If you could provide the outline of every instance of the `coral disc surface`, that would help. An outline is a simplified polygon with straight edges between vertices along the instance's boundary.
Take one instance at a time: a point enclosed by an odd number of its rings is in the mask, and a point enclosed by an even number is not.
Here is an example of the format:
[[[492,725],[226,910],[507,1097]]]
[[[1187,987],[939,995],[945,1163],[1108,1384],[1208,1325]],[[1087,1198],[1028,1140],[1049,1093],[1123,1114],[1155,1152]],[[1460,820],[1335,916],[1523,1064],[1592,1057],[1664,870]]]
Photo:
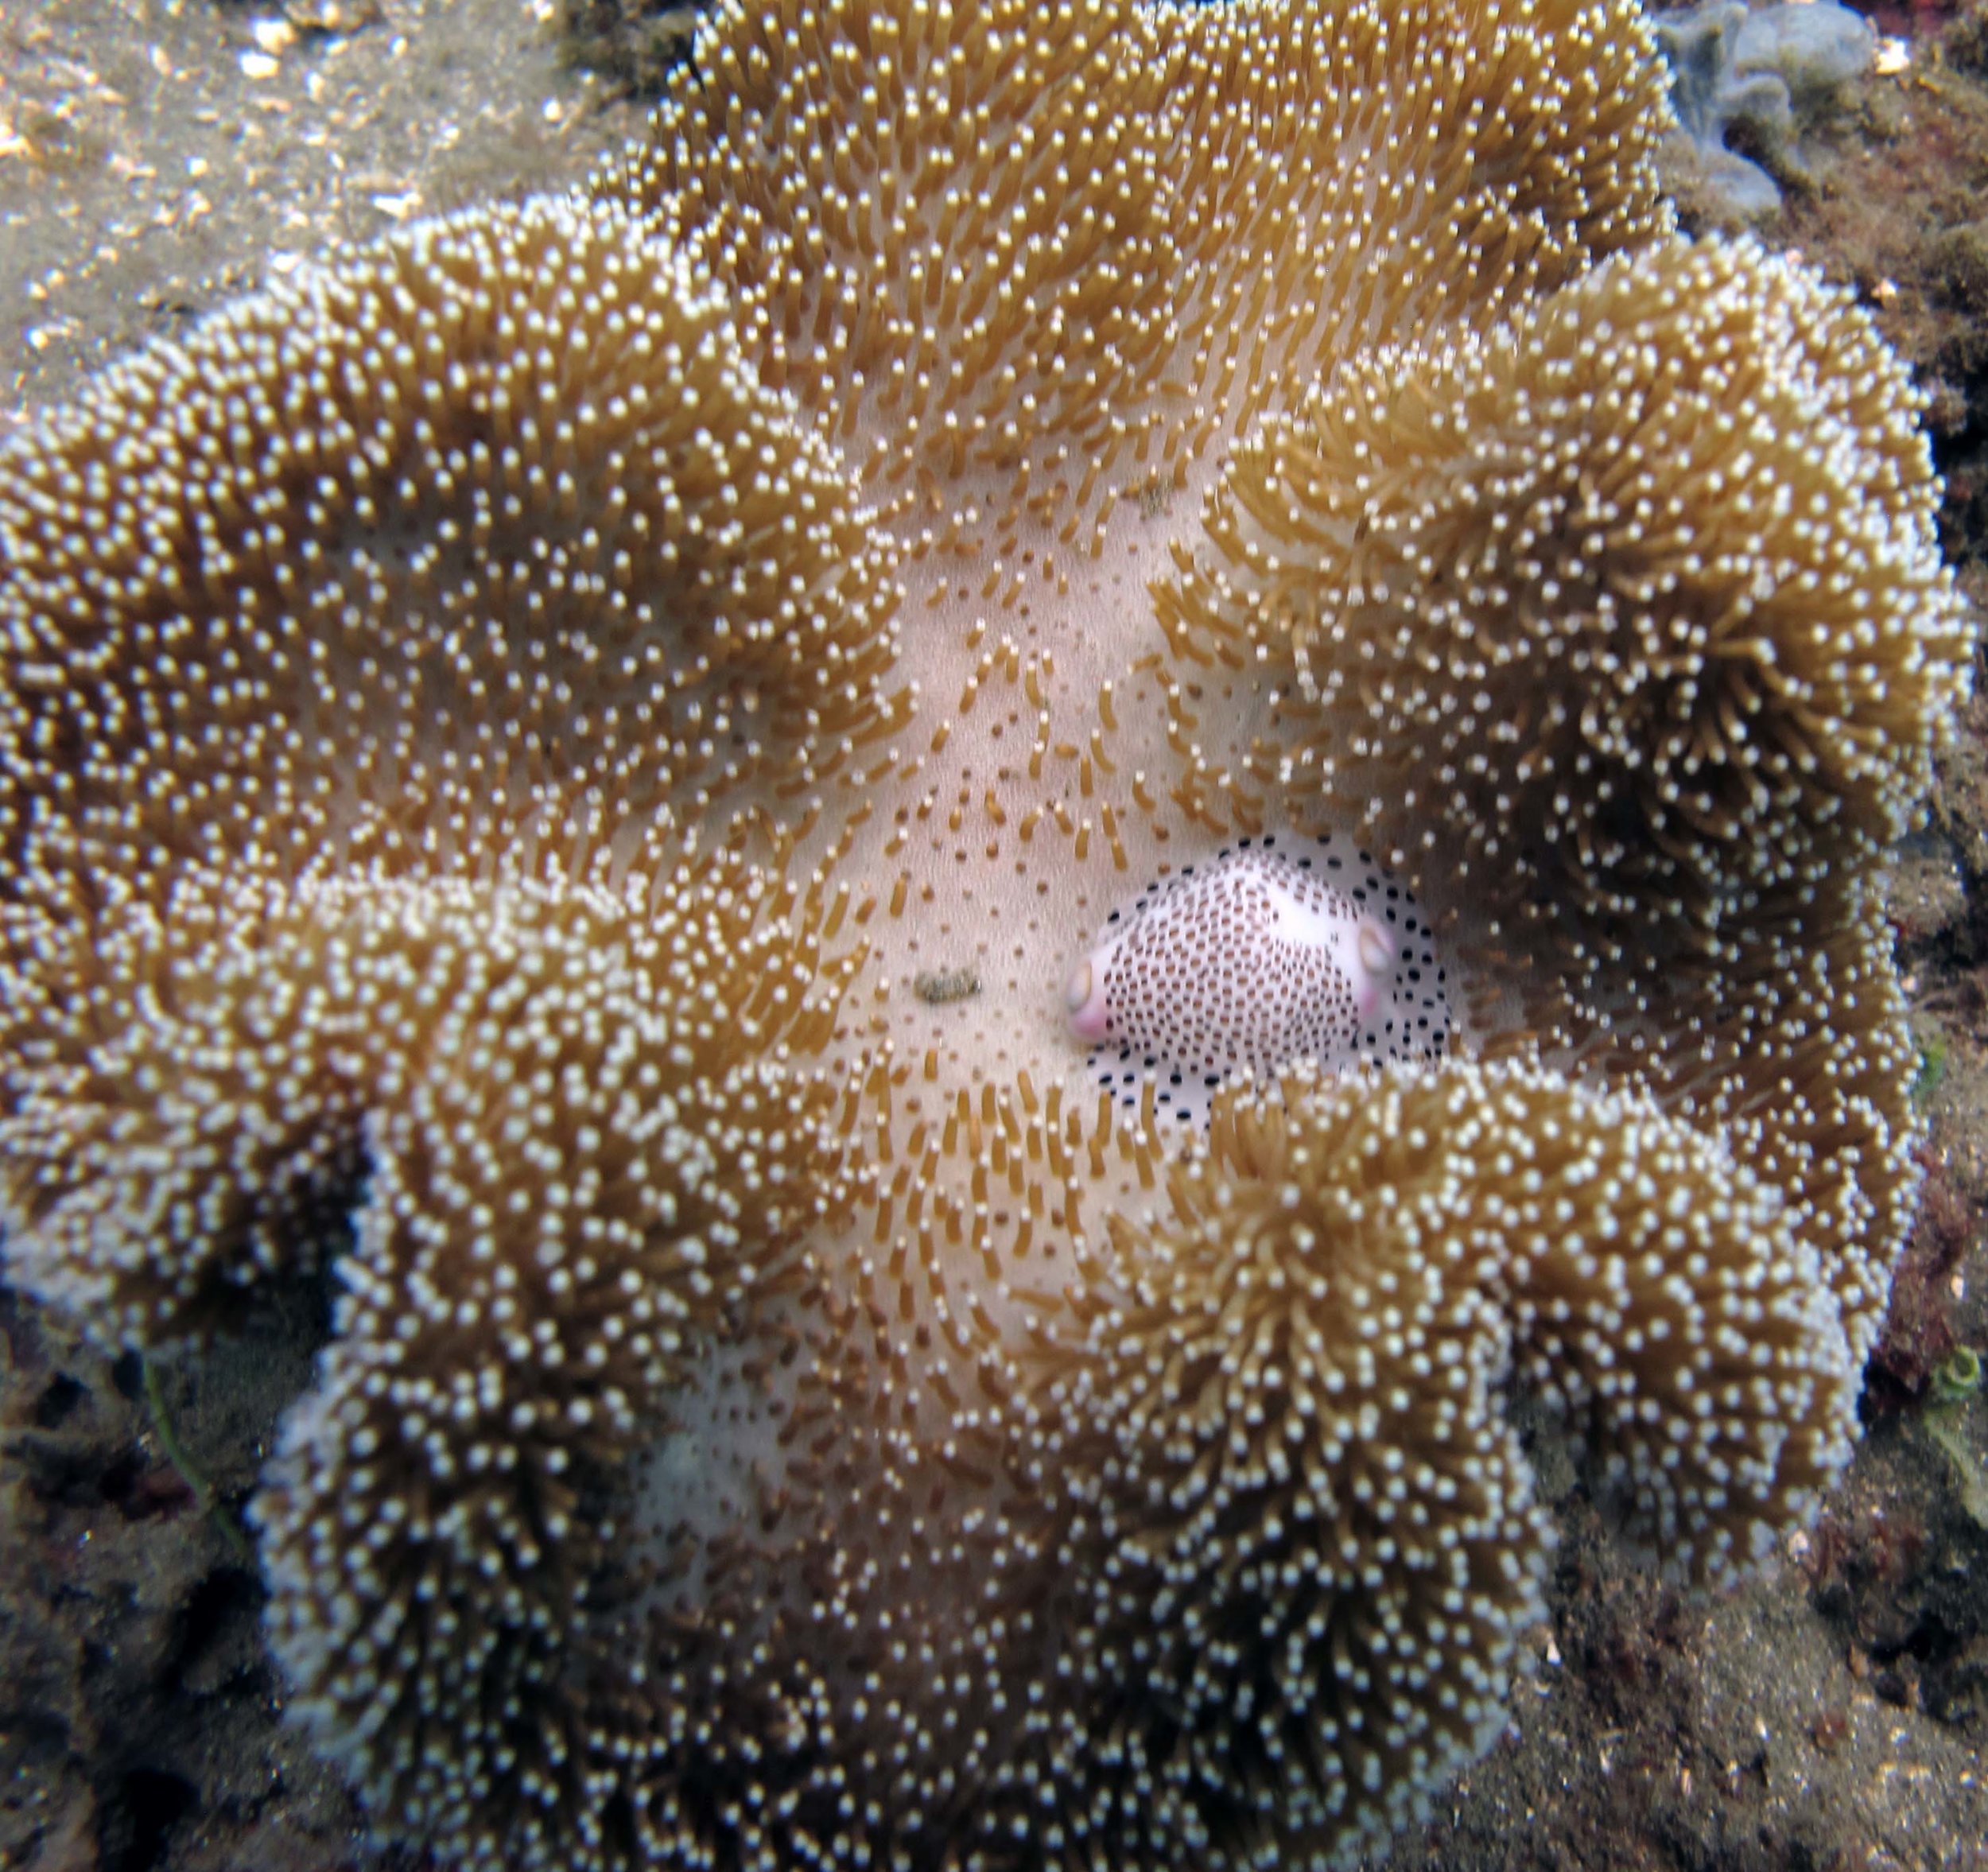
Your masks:
[[[1854,1436],[1856,1385],[1915,1198],[1912,1057],[1879,884],[1887,849],[1918,814],[1974,648],[1935,535],[1936,484],[1908,376],[1858,305],[1796,261],[1675,235],[1653,173],[1664,80],[1633,0],[720,1],[643,143],[579,194],[473,208],[293,273],[0,439],[0,1218],[11,1277],[114,1338],[165,1346],[236,1326],[257,1289],[332,1266],[330,1336],[264,1467],[254,1515],[285,1704],[393,1834],[445,1865],[515,1871],[1159,1872],[1319,1864],[1380,1840],[1497,1731],[1551,1538],[1512,1403],[1531,1393],[1636,1546],[1685,1580],[1726,1578],[1814,1507]],[[1094,1079],[1070,1020],[1134,1056]]]

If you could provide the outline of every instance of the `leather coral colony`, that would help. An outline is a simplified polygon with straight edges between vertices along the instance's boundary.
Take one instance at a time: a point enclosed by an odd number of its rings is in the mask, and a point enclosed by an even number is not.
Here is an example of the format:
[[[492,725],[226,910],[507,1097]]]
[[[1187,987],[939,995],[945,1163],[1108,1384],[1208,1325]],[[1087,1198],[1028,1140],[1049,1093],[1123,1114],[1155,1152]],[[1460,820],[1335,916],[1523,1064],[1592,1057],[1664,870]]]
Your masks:
[[[115,368],[0,452],[5,1245],[16,1279],[146,1346],[227,1329],[258,1284],[335,1259],[333,1331],[256,1502],[272,1640],[303,1719],[393,1832],[464,1865],[1163,1866],[1318,1860],[1381,1835],[1491,1735],[1551,1538],[1506,1407],[1524,1389],[1556,1412],[1629,1539],[1684,1575],[1728,1574],[1806,1510],[1847,1454],[1855,1387],[1912,1202],[1905,1043],[1873,884],[1966,678],[1967,634],[1932,540],[1933,483],[1905,376],[1855,309],[1795,263],[1672,236],[1648,162],[1664,107],[1645,28],[1628,5],[938,7],[720,10],[643,146],[591,191],[441,219],[301,276]],[[1332,1075],[1295,1059],[1180,1124],[1099,1082],[1066,1027],[1066,984],[1112,913],[1233,845],[1344,841],[1374,891],[1411,894],[1455,1016],[1446,1049]]]

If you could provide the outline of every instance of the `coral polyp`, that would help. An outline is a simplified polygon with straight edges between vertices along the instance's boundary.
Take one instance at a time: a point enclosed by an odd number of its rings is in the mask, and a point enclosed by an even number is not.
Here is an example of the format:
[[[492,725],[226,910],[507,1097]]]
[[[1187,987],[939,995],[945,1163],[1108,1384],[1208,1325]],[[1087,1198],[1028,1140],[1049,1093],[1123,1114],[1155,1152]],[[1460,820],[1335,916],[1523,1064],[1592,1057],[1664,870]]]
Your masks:
[[[1664,80],[1628,0],[1188,6],[722,5],[641,145],[580,195],[469,209],[332,259],[137,355],[0,443],[0,1211],[13,1276],[111,1337],[160,1346],[235,1326],[245,1295],[329,1264],[337,1299],[312,1385],[290,1408],[252,1512],[287,1704],[390,1834],[460,1866],[1207,1868],[1323,1862],[1382,1839],[1495,1731],[1551,1537],[1509,1409],[1529,1392],[1639,1552],[1685,1580],[1727,1579],[1811,1509],[1849,1451],[1858,1378],[1915,1195],[1911,1058],[1876,886],[1967,680],[1969,633],[1933,536],[1934,480],[1907,378],[1858,309],[1796,261],[1675,236],[1652,179]]]

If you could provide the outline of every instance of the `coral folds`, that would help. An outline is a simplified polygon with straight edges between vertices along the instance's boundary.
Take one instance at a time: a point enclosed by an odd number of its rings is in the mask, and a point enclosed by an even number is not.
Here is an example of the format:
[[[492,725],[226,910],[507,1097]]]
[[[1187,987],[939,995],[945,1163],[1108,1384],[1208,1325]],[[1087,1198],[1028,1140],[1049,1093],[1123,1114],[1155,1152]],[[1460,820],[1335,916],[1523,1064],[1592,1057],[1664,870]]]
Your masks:
[[[332,1334],[265,1470],[254,1519],[289,1707],[393,1834],[460,1866],[1144,1867],[1319,1862],[1380,1840],[1493,1734],[1553,1536],[1508,1411],[1526,1392],[1652,1563],[1698,1580],[1729,1575],[1809,1511],[1848,1453],[1858,1379],[1915,1195],[1906,1039],[1874,880],[1920,802],[1969,660],[1911,386],[1858,309],[1795,262],[1675,235],[1652,178],[1665,84],[1641,15],[1628,3],[856,6],[720,7],[642,144],[580,195],[471,209],[332,260],[123,363],[0,446],[0,1217],[13,1277],[112,1338],[153,1346],[235,1329],[258,1287],[332,1267]],[[1455,1017],[1439,1056],[1354,1067],[1258,1060],[1186,1124],[1091,1075],[1065,989],[1110,911],[1236,842],[1337,840],[1423,918]]]

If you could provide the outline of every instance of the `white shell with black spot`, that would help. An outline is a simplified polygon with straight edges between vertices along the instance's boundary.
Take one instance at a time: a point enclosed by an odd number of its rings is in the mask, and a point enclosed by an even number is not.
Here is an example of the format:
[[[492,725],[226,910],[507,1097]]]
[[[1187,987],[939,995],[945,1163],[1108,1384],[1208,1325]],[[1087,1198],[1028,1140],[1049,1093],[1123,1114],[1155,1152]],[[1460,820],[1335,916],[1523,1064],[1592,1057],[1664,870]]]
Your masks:
[[[1190,1123],[1205,1123],[1212,1093],[1231,1074],[1266,1075],[1307,1058],[1337,1072],[1363,1063],[1435,1060],[1444,1052],[1451,1021],[1443,977],[1427,926],[1407,892],[1367,854],[1345,840],[1272,834],[1238,842],[1149,887],[1132,904],[1112,914],[1093,950],[1070,975],[1065,995],[1073,1035],[1089,1044],[1093,1073],[1120,1104],[1136,1109],[1150,1078],[1158,1110]]]

